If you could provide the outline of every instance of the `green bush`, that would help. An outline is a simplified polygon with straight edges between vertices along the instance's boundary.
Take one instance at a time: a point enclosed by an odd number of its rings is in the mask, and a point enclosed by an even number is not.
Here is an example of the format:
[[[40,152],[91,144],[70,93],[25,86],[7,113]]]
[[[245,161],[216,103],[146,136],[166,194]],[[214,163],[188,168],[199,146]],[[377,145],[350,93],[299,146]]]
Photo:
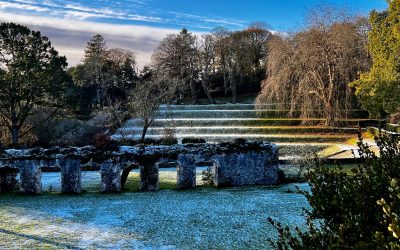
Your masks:
[[[393,209],[389,211],[398,214],[400,207],[393,194],[394,190],[391,186],[391,181],[400,179],[400,153],[399,138],[394,136],[380,135],[376,140],[379,150],[379,156],[372,152],[368,145],[364,144],[360,138],[359,151],[362,163],[349,174],[322,165],[316,159],[316,166],[307,172],[306,176],[312,192],[300,191],[307,199],[312,209],[306,212],[307,220],[307,229],[292,229],[270,219],[270,221],[278,231],[279,237],[277,241],[269,240],[276,249],[400,249],[399,241],[389,229],[392,224],[396,230],[396,221],[392,222],[396,217],[391,213],[385,215],[382,211],[382,205],[390,204]]]

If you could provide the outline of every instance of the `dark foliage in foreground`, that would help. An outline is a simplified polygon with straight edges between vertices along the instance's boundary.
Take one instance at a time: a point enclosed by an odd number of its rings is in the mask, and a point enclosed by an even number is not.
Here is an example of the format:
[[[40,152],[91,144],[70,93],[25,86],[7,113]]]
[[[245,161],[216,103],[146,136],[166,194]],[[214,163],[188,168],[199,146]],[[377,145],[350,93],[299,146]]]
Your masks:
[[[302,230],[298,228],[294,230],[270,219],[271,223],[275,226],[279,234],[279,240],[270,243],[277,249],[400,249],[399,238],[398,215],[400,211],[398,179],[400,181],[400,154],[399,137],[380,135],[376,140],[379,150],[379,154],[374,153],[369,147],[360,140],[359,149],[363,164],[354,169],[351,176],[336,169],[325,167],[317,160],[315,168],[308,172],[307,179],[311,188],[311,193],[301,192],[307,199],[313,210],[307,212],[307,230]]]

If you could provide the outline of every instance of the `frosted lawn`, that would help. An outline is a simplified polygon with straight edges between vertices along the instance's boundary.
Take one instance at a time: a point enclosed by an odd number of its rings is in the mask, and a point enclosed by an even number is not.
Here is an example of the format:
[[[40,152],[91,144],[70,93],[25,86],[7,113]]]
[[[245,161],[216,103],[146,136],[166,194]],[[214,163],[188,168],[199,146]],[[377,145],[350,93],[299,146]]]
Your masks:
[[[118,249],[196,249],[200,248],[235,249],[251,249],[268,248],[267,237],[276,237],[276,233],[266,220],[269,216],[291,226],[303,226],[305,222],[302,213],[302,207],[307,207],[307,200],[301,195],[286,190],[295,190],[295,185],[283,185],[278,187],[257,187],[218,189],[202,187],[191,191],[162,190],[154,193],[126,192],[119,194],[108,195],[91,192],[76,196],[67,196],[51,193],[35,197],[29,197],[11,194],[0,194],[0,249],[11,248],[54,248],[63,249],[67,248]],[[99,179],[97,173],[84,173],[83,180],[84,187],[95,189]],[[44,188],[53,185],[57,190],[57,173],[44,173]],[[161,171],[161,183],[171,181],[175,176],[174,171]],[[132,173],[129,186],[136,180],[137,173]],[[299,184],[300,188],[307,189],[307,184]]]

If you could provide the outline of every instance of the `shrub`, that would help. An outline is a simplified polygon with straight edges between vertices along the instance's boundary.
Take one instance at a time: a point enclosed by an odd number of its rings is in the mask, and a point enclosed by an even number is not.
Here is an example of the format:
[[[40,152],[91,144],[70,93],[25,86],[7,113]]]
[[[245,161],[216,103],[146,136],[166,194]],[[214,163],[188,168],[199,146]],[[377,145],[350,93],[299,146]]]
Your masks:
[[[360,135],[359,150],[362,164],[355,168],[350,175],[336,169],[325,167],[316,160],[315,168],[308,171],[306,177],[311,188],[311,193],[301,191],[308,201],[312,209],[306,212],[307,216],[307,230],[302,230],[298,228],[294,230],[270,219],[270,221],[278,231],[279,237],[276,242],[270,241],[276,249],[382,249],[384,245],[393,244],[399,248],[398,240],[387,229],[390,223],[388,219],[383,217],[382,208],[377,202],[383,199],[388,204],[396,204],[396,212],[400,212],[399,205],[393,197],[390,186],[392,179],[400,179],[400,153],[399,138],[394,136],[380,135],[376,140],[379,150],[379,154],[373,153],[369,146],[363,143]]]
[[[163,136],[161,142],[162,145],[173,145],[178,143],[178,141],[175,135],[175,130],[176,129],[172,128],[167,127],[169,128],[164,128],[163,132]]]
[[[214,182],[213,181],[213,175],[212,171],[210,167],[206,168],[208,169],[202,171],[202,178],[201,178],[203,185],[210,186],[212,186]]]
[[[201,138],[185,138],[183,139],[182,140],[182,144],[201,144],[206,143],[206,140]]]

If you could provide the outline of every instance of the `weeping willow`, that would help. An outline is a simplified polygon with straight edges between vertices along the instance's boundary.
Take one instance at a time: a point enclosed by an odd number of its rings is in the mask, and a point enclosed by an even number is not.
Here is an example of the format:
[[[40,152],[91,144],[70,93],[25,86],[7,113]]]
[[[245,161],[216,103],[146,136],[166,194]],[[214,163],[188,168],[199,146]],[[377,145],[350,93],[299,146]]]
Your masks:
[[[324,118],[327,126],[334,126],[340,118],[346,118],[349,111],[357,105],[354,101],[354,91],[347,85],[359,77],[360,73],[366,71],[370,66],[370,60],[365,45],[365,34],[359,32],[358,22],[337,22],[323,27],[312,27],[304,31],[288,36],[277,36],[268,42],[269,54],[266,65],[267,69],[266,79],[262,83],[262,89],[257,99],[257,104],[278,103],[278,107],[282,110],[289,110],[288,117],[301,117],[305,124],[309,118]]]

